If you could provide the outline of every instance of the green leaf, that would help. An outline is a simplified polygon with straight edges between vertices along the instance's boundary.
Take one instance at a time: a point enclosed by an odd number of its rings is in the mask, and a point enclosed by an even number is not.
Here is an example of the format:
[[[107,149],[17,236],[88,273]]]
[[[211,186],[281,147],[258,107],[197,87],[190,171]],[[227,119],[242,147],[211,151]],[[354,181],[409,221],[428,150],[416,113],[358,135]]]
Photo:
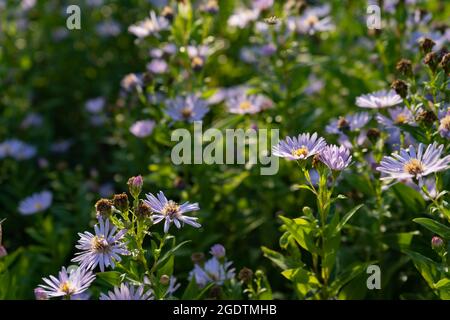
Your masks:
[[[425,201],[420,193],[412,188],[400,183],[398,183],[391,188],[395,193],[397,197],[402,203],[406,208],[406,210],[415,213],[420,213],[424,210],[426,205]]]
[[[167,251],[162,258],[158,261],[156,265],[156,269],[158,269],[163,265],[164,265],[167,260],[179,249],[184,245],[190,242],[190,240],[188,240],[182,242],[176,246]]]
[[[288,232],[292,235],[298,244],[306,250],[312,253],[317,253],[318,251],[317,247],[314,244],[311,234],[312,226],[311,228],[311,223],[304,219],[298,218],[294,220],[281,216],[280,217],[286,227]]]
[[[345,225],[360,208],[364,206],[364,204],[361,204],[355,207],[344,216],[338,224],[336,228],[336,232],[340,232],[341,230]]]
[[[289,269],[288,268],[288,267],[285,257],[280,253],[263,246],[261,248],[265,257],[269,259],[280,268],[283,270]]]
[[[121,282],[121,273],[120,273],[116,271],[105,271],[107,272],[103,272],[97,273],[98,278],[113,286],[119,286]]]
[[[415,218],[417,219],[413,219],[413,221],[421,225],[431,231],[446,239],[450,239],[450,228],[434,220],[427,218]]]
[[[416,252],[407,250],[403,250],[412,260],[416,268],[421,274],[422,276],[431,288],[434,288],[434,284],[439,277],[438,267],[436,263],[432,260]]]
[[[367,269],[368,266],[374,263],[374,262],[359,263],[359,262],[350,265],[337,276],[330,286],[330,292],[332,296],[333,296],[337,295],[343,286],[344,286]]]

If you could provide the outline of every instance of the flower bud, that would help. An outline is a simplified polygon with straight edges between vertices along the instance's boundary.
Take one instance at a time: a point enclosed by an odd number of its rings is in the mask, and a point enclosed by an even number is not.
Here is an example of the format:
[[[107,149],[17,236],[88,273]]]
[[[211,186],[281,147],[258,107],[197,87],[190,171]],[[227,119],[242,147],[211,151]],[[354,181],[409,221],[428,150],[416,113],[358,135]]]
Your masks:
[[[425,38],[420,41],[420,48],[424,54],[430,53],[433,47],[434,47],[435,43],[434,41],[428,38]]]
[[[143,184],[143,180],[142,176],[139,175],[139,176],[132,177],[129,179],[127,184],[128,184],[130,194],[136,199],[140,196],[139,195],[141,192]]]
[[[169,276],[164,274],[164,275],[161,276],[159,281],[160,283],[161,284],[165,286],[169,285],[170,281],[170,277]]]
[[[115,208],[116,208],[122,212],[126,212],[127,211],[129,207],[129,203],[127,194],[125,193],[121,193],[123,194],[115,194],[113,197],[113,204]]]
[[[95,205],[96,212],[98,217],[100,216],[104,218],[111,216],[112,210],[112,204],[111,200],[105,199],[99,199]]]
[[[253,271],[250,269],[245,267],[241,269],[238,275],[239,280],[240,280],[245,283],[250,283],[252,279],[253,275]]]
[[[397,94],[403,98],[406,98],[408,91],[408,86],[406,82],[402,80],[396,80],[391,84],[391,88],[394,89]]]
[[[444,242],[442,238],[435,236],[434,236],[431,241],[431,243],[432,249],[438,252],[440,252],[443,248],[444,250]]]
[[[4,246],[0,245],[0,258],[1,258],[7,255],[7,252]]]
[[[204,60],[203,58],[199,56],[196,56],[192,58],[191,62],[191,66],[194,71],[199,71],[203,68],[204,64]]]
[[[226,252],[224,246],[220,244],[216,244],[212,246],[210,250],[210,254],[219,259],[225,257]]]
[[[396,63],[396,70],[401,74],[408,77],[412,75],[412,63],[410,60],[406,59],[402,59]]]
[[[34,289],[35,299],[38,300],[49,300],[47,293],[41,288],[40,289],[39,287]]]

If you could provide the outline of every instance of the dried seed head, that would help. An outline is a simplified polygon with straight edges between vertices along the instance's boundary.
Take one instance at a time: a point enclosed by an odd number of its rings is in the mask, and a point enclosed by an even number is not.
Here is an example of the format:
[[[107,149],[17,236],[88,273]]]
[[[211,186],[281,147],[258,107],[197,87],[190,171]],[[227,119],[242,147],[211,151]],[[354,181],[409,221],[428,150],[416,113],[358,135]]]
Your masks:
[[[99,199],[95,205],[97,216],[100,216],[104,218],[111,216],[112,210],[112,204],[111,200],[105,199]]]
[[[128,197],[126,193],[121,193],[123,194],[115,194],[113,197],[113,206],[122,212],[124,212],[128,210],[129,204]]]
[[[391,84],[391,88],[395,90],[397,94],[403,98],[406,98],[408,91],[408,86],[406,82],[402,80],[396,80]]]
[[[412,63],[410,60],[406,59],[402,59],[396,63],[396,70],[401,74],[408,77],[412,75]]]
[[[428,38],[425,38],[420,41],[420,48],[424,54],[425,54],[429,53],[432,49],[434,47],[435,43],[434,41]]]
[[[245,267],[241,269],[238,275],[239,280],[240,280],[245,283],[250,283],[252,279],[253,275],[253,271],[250,269]]]
[[[205,255],[202,253],[200,252],[196,252],[191,255],[191,259],[194,264],[203,264],[205,259]]]

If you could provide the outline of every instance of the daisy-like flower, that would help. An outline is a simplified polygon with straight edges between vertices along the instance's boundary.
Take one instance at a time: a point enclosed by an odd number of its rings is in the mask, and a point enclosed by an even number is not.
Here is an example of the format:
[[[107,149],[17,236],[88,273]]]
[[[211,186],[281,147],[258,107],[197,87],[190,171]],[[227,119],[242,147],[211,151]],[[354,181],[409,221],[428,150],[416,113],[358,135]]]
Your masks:
[[[155,12],[151,10],[150,17],[133,25],[128,28],[128,31],[133,34],[139,38],[144,38],[150,35],[154,35],[158,36],[159,32],[168,29],[170,25],[169,21],[165,17],[157,16]]]
[[[152,73],[155,74],[162,74],[166,73],[168,69],[168,65],[165,60],[161,59],[154,59],[149,63],[147,65],[147,70]]]
[[[396,126],[399,125],[407,124],[412,125],[414,124],[414,116],[412,112],[406,107],[395,107],[397,108],[392,108],[388,109],[389,117],[384,116],[380,114],[376,114],[376,119],[378,122],[386,127],[391,128]]]
[[[7,157],[11,157],[17,160],[26,160],[31,158],[36,155],[37,151],[35,147],[17,139],[8,139],[1,143],[0,144],[0,159]]]
[[[292,17],[288,19],[288,30],[303,34],[313,35],[318,32],[322,32],[329,31],[333,30],[335,27],[328,15],[330,11],[330,6],[325,5],[320,7],[306,9],[304,13],[299,17]]]
[[[22,122],[21,124],[21,128],[28,129],[26,128],[35,127],[41,127],[44,121],[42,116],[39,114],[32,112],[28,114]]]
[[[280,157],[286,158],[290,160],[304,160],[318,153],[326,146],[326,142],[322,137],[318,137],[317,133],[309,134],[311,133],[305,133],[297,135],[299,137],[288,137],[284,140],[280,141],[277,145],[272,148],[273,155]]]
[[[442,151],[444,146],[434,142],[433,144],[427,146],[425,152],[424,151],[425,146],[420,142],[416,153],[415,147],[411,145],[408,149],[401,149],[399,154],[394,153],[390,156],[385,156],[380,163],[380,166],[375,169],[387,175],[381,178],[383,180],[393,179],[398,180],[404,180],[409,178],[420,179],[432,173],[438,172],[446,170],[450,167],[450,155],[441,158]]]
[[[271,100],[264,96],[259,94],[253,95],[249,95],[246,93],[242,92],[238,94],[233,96],[232,96],[227,99],[226,104],[230,113],[239,114],[254,114],[264,110],[272,107],[273,104]]]
[[[96,114],[96,113],[100,113],[103,109],[105,105],[106,100],[102,97],[98,97],[98,98],[91,99],[86,102],[85,104],[85,108],[88,112]]]
[[[99,216],[99,223],[94,226],[95,235],[89,232],[79,233],[80,238],[77,245],[75,247],[82,251],[75,254],[77,256],[71,260],[74,262],[79,262],[81,267],[92,270],[98,265],[103,273],[106,267],[110,266],[114,269],[116,261],[120,263],[121,259],[120,255],[125,255],[129,254],[126,248],[126,243],[122,240],[127,231],[126,229],[120,231],[116,233],[117,229],[114,225],[111,229],[109,218],[104,220]]]
[[[365,94],[357,97],[356,101],[356,105],[363,108],[369,108],[376,109],[390,107],[399,104],[403,101],[401,97],[393,90],[381,90],[369,94]]]
[[[201,120],[209,110],[207,102],[199,98],[195,95],[189,95],[185,97],[178,97],[172,100],[167,100],[167,107],[166,112],[173,120],[178,121],[185,121],[192,122]]]
[[[215,257],[210,258],[203,266],[196,264],[190,274],[189,279],[194,278],[196,282],[199,287],[203,287],[210,283],[214,283],[217,285],[223,285],[224,282],[235,277],[235,269],[230,267],[232,266],[232,261],[222,263]]]
[[[349,131],[353,132],[358,130],[365,126],[370,120],[370,116],[368,112],[359,112],[359,113],[348,115],[344,117],[340,117],[331,121],[329,125],[326,126],[326,132],[333,134],[340,134],[344,132]]]
[[[200,210],[198,203],[192,203],[186,202],[180,205],[173,201],[167,199],[161,190],[157,195],[157,197],[150,193],[146,195],[147,200],[143,201],[150,206],[153,212],[153,223],[156,224],[164,220],[164,232],[167,233],[169,229],[171,223],[174,223],[177,228],[181,228],[182,223],[186,223],[196,228],[202,227],[196,220],[199,218],[195,217],[190,217],[183,215],[188,212]]]
[[[136,287],[127,283],[123,283],[118,287],[114,287],[114,291],[109,291],[107,294],[101,293],[99,300],[154,300],[153,294],[151,290],[145,291],[143,286]]]
[[[23,215],[30,215],[39,212],[47,210],[51,206],[53,197],[51,191],[44,191],[37,193],[35,193],[21,201],[18,208],[19,212]]]
[[[444,110],[440,112],[439,117],[439,121],[440,121],[439,125],[438,130],[441,136],[444,138],[450,139],[450,108],[447,108],[447,110],[444,109]]]
[[[142,120],[135,122],[130,128],[130,132],[134,135],[139,138],[144,138],[150,135],[154,129],[155,123],[153,120]]]
[[[68,271],[64,266],[59,273],[58,278],[54,276],[50,276],[49,278],[42,278],[45,284],[39,285],[43,290],[45,294],[49,297],[67,297],[69,298],[75,295],[81,294],[87,290],[92,282],[95,280],[95,276],[92,272],[81,267],[75,268],[71,268],[70,267]]]
[[[260,12],[258,9],[249,9],[241,8],[237,10],[229,17],[227,24],[231,27],[236,27],[242,29],[252,22],[257,20],[259,16]]]
[[[322,149],[319,155],[319,159],[333,171],[340,171],[344,169],[350,165],[352,158],[349,150],[343,146],[329,145]]]

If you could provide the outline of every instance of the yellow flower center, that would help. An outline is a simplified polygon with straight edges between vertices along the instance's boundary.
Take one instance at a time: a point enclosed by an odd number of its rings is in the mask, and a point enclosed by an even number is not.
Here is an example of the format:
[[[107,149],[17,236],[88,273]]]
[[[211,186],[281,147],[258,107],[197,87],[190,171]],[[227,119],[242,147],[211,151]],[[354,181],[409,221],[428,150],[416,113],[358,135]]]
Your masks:
[[[184,107],[181,111],[182,117],[186,119],[189,119],[191,117],[193,112],[192,113],[192,108],[188,107]]]
[[[450,130],[450,115],[448,115],[443,118],[442,118],[440,122],[440,126],[441,128],[446,130]]]
[[[422,173],[424,171],[422,163],[417,159],[411,159],[409,162],[404,165],[404,171],[410,174],[415,175]]]
[[[104,252],[108,250],[109,250],[109,245],[105,238],[102,236],[94,236],[92,239],[91,243],[91,247],[94,251],[99,252]]]
[[[248,101],[244,101],[240,103],[239,108],[242,110],[247,110],[251,108],[252,104]]]
[[[74,289],[69,281],[67,281],[60,284],[60,290],[68,295],[74,293]]]
[[[318,17],[315,15],[311,15],[307,17],[305,21],[307,25],[312,26],[318,23],[319,21]]]
[[[307,147],[305,146],[301,146],[303,147],[293,150],[292,151],[292,155],[297,157],[304,158],[308,155],[309,151]]]
[[[192,59],[191,64],[191,66],[194,68],[198,68],[203,66],[204,62],[202,58],[198,56],[196,56]]]
[[[175,202],[171,200],[164,206],[164,207],[162,211],[164,215],[168,216],[172,219],[177,217],[180,215],[179,208],[180,210],[180,206]]]
[[[41,210],[43,207],[44,206],[40,203],[35,203],[35,205],[34,206],[36,210]]]
[[[395,120],[395,123],[399,124],[403,124],[406,123],[407,119],[407,116],[405,114],[401,113],[399,114],[398,114]]]

